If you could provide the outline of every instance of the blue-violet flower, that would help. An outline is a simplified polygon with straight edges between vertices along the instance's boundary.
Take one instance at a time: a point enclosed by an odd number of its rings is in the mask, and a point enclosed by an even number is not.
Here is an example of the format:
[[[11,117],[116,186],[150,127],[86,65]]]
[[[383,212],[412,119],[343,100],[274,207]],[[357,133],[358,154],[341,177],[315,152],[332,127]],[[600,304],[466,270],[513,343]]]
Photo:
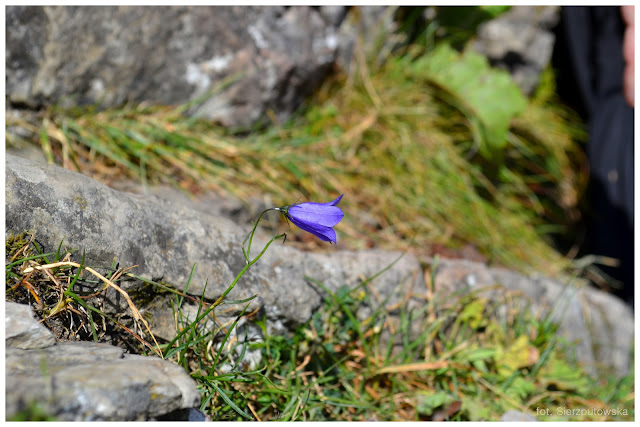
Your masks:
[[[338,224],[344,216],[342,210],[336,206],[344,195],[341,195],[333,201],[326,203],[316,203],[308,202],[277,208],[281,212],[285,215],[287,219],[303,230],[313,234],[323,241],[328,241],[332,243],[336,243],[337,239],[335,231],[332,227]]]

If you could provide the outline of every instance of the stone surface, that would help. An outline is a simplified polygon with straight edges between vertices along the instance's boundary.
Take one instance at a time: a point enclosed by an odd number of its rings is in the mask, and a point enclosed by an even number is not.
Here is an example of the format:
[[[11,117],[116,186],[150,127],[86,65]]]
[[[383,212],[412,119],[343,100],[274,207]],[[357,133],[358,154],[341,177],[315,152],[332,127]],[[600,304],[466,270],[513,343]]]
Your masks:
[[[161,280],[182,290],[186,287],[192,266],[196,264],[188,293],[213,301],[221,295],[244,266],[241,245],[251,227],[239,227],[228,219],[157,197],[119,192],[80,174],[54,166],[42,166],[25,159],[7,154],[6,163],[6,232],[36,229],[38,242],[46,249],[56,248],[64,238],[63,247],[81,249],[76,258],[86,251],[86,264],[97,267],[109,267],[115,256],[122,267],[137,265],[134,274],[157,281]],[[249,269],[227,297],[232,300],[241,300],[256,295],[248,310],[264,309],[270,328],[281,332],[291,325],[306,322],[322,302],[324,291],[307,277],[320,281],[327,288],[334,291],[343,285],[352,286],[377,273],[396,259],[400,253],[380,251],[341,251],[326,245],[330,252],[322,253],[302,252],[278,241],[274,243],[260,260]],[[420,266],[415,257],[407,254],[382,275],[370,283],[381,300],[390,306],[404,300],[407,292],[424,295],[426,289]],[[113,310],[124,311],[128,309],[123,299],[113,293]],[[256,255],[266,241],[265,236],[257,236],[253,243],[252,257]],[[121,287],[128,289],[129,283],[124,282]],[[160,304],[167,311],[170,305]],[[411,304],[418,303],[409,298]]]
[[[338,47],[337,31],[346,11],[337,7],[321,9],[308,6],[287,7],[209,6],[132,7],[124,6],[88,7],[46,6],[8,6],[6,13],[6,92],[9,105],[33,108],[54,104],[65,106],[82,105],[118,106],[127,102],[149,102],[173,105],[198,100],[189,112],[194,115],[213,119],[229,126],[246,126],[264,118],[268,110],[284,121],[322,81],[335,61]],[[236,83],[225,84],[237,78]]]
[[[568,342],[575,344],[575,356],[591,374],[596,375],[602,368],[605,372],[611,371],[618,376],[625,376],[629,371],[633,362],[632,355],[634,335],[634,322],[633,311],[619,299],[613,296],[589,287],[578,287],[568,284],[564,284],[541,275],[525,276],[503,268],[491,268],[484,264],[465,260],[450,260],[442,259],[437,266],[434,286],[439,298],[446,299],[446,295],[477,290],[494,297],[503,289],[522,295],[528,303],[534,314],[541,316],[550,315],[553,320],[559,324],[559,333],[565,337]]]
[[[486,55],[493,65],[506,69],[510,72],[514,80],[527,95],[532,94],[539,82],[540,74],[549,63],[552,55],[555,38],[552,30],[559,20],[560,12],[560,6],[514,6],[507,12],[494,19],[480,25],[474,45],[475,50]]]
[[[5,361],[6,401],[6,415],[8,419],[36,402],[43,411],[61,420],[89,421],[100,420],[146,420],[176,412],[189,410],[199,405],[200,397],[194,382],[181,367],[158,358],[124,354],[122,349],[104,344],[85,342],[60,342],[53,345],[45,343],[39,348],[32,345],[26,350],[23,342],[34,342],[34,338],[27,337],[28,333],[22,334],[20,340],[7,334]],[[10,312],[7,317],[14,324],[32,320],[31,310],[28,306],[7,302]],[[30,331],[35,336],[41,335],[41,331]],[[8,333],[11,325],[8,321],[6,326]]]
[[[194,102],[187,114],[216,120],[226,126],[247,126],[276,117],[281,122],[287,119],[322,82],[336,64],[347,71],[353,59],[354,45],[358,42],[381,63],[396,45],[394,14],[397,7],[377,6],[332,6],[304,6],[198,6],[139,7],[134,6],[80,7],[58,6],[8,6],[6,13],[6,93],[9,107],[36,109],[48,105],[74,106],[81,105],[118,106],[128,102],[147,102],[173,105]],[[549,62],[555,40],[551,28],[558,22],[559,6],[532,7],[514,6],[512,10],[479,26],[475,49],[487,55],[493,64],[508,69],[525,93],[530,94],[537,86],[540,73]]]
[[[503,414],[499,421],[508,422],[519,422],[526,421],[531,422],[538,421],[535,417],[527,413],[525,413],[515,410],[509,410]]]
[[[52,332],[41,324],[34,318],[32,310],[28,305],[19,304],[11,302],[6,302],[5,309],[5,337],[7,346],[23,349],[42,348],[48,347],[54,345],[56,340]]]

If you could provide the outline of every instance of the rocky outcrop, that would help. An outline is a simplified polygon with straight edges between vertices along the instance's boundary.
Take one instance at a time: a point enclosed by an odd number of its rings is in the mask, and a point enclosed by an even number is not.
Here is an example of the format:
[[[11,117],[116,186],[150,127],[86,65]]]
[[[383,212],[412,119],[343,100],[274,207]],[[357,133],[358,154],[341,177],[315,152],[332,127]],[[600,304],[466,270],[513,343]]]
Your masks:
[[[266,112],[271,110],[280,121],[286,119],[321,82],[336,60],[339,41],[337,30],[347,9],[343,7],[213,7],[174,6],[163,7],[108,6],[104,7],[30,6],[9,6],[6,12],[7,35],[6,48],[6,93],[10,105],[33,108],[53,104],[64,106],[85,105],[118,106],[128,102],[148,102],[173,105],[194,101],[190,114],[216,120],[227,126],[247,126],[266,118]]]
[[[123,267],[136,265],[135,274],[152,280],[165,282],[181,290],[186,288],[192,267],[196,265],[188,290],[190,294],[213,301],[223,293],[245,264],[242,252],[242,243],[251,227],[241,228],[228,218],[192,208],[190,204],[153,196],[146,196],[116,191],[85,176],[56,166],[42,166],[25,159],[7,154],[6,173],[6,231],[36,230],[37,241],[45,248],[57,248],[61,241],[67,249],[79,249],[76,258],[86,253],[86,265],[107,268],[115,258]],[[274,243],[260,260],[248,270],[228,296],[229,300],[242,300],[257,294],[248,311],[264,310],[270,328],[282,332],[289,326],[306,322],[322,302],[324,291],[312,281],[318,279],[328,290],[335,291],[342,286],[352,287],[390,265],[401,254],[382,251],[339,251],[333,247],[326,253],[302,252],[278,241]],[[405,300],[409,290],[415,295],[424,295],[426,288],[420,266],[415,257],[408,254],[401,258],[379,278],[370,282],[380,300],[389,306]],[[162,325],[163,316],[173,317],[169,304],[160,303],[152,321]],[[109,290],[112,309],[128,311],[127,303]],[[268,240],[265,236],[257,234],[252,251],[253,258]],[[122,283],[123,290],[136,285],[135,281]],[[408,298],[409,304],[420,304],[418,299]]]
[[[485,22],[478,28],[476,40],[473,45],[477,51],[487,56],[492,65],[508,70],[515,82],[527,95],[531,95],[538,85],[541,73],[550,62],[555,42],[553,30],[560,18],[560,6],[514,6],[507,12],[494,19]]]
[[[66,421],[184,419],[182,414],[196,411],[201,399],[195,383],[180,366],[158,358],[124,354],[122,349],[108,345],[89,342],[56,342],[51,332],[35,320],[29,306],[6,302],[6,350],[5,357],[6,417],[10,419],[22,411],[27,411],[35,405],[50,416]]]
[[[85,105],[112,107],[129,103],[155,103],[167,105],[192,104],[186,113],[215,120],[226,126],[248,126],[275,117],[281,122],[287,119],[322,82],[335,66],[349,70],[356,41],[361,40],[366,51],[381,62],[396,44],[395,37],[389,37],[398,25],[394,21],[395,7],[295,6],[291,7],[205,6],[140,7],[136,6],[80,7],[56,6],[8,6],[6,13],[7,31],[6,54],[6,93],[9,107],[33,109],[48,105],[72,106]],[[538,84],[540,73],[549,62],[555,40],[551,30],[558,20],[559,7],[523,7],[514,7],[506,13],[480,25],[474,46],[477,51],[487,55],[493,64],[507,69],[525,93],[530,94]]]

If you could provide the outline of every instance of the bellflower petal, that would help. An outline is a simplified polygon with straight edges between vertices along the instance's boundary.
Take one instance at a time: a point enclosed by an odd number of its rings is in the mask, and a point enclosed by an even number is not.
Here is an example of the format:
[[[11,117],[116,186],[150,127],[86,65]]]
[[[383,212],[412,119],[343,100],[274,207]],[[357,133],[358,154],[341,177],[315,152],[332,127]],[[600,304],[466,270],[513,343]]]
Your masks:
[[[326,205],[335,206],[340,202],[343,196],[343,194],[331,202],[326,203]]]
[[[342,210],[336,206],[344,196],[342,195],[331,202],[325,203],[318,203],[306,202],[278,209],[285,214],[287,218],[297,226],[302,229],[313,234],[322,240],[333,243],[337,242],[336,232],[331,228],[338,224],[344,216]]]
[[[296,225],[300,228],[316,236],[320,239],[324,241],[328,241],[332,243],[336,243],[337,239],[336,234],[333,228],[320,225],[315,225],[307,223],[301,222],[292,217],[289,217],[290,221]]]

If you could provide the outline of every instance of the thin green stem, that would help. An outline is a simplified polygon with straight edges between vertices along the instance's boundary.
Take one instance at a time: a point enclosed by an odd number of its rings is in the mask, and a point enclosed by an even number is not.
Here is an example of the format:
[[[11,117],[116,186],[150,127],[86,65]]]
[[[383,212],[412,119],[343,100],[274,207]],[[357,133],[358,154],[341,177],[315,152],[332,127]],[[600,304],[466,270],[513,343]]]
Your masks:
[[[256,262],[259,260],[273,242],[278,239],[286,236],[286,232],[273,237],[265,246],[259,254],[252,260],[247,262],[247,263],[239,273],[231,284],[219,298],[212,305],[206,312],[208,312],[214,307],[220,304],[222,300],[235,286],[244,273]],[[255,232],[255,225],[254,230]]]
[[[213,303],[185,328],[177,334],[168,346],[170,348],[176,342],[189,330],[196,325],[203,319],[213,310],[217,307],[234,287],[247,270],[255,263],[259,260],[273,242],[282,237],[286,238],[286,232],[275,236],[266,244],[262,250],[253,260],[249,260],[250,248],[257,226],[263,214],[271,210],[279,210],[276,208],[271,208],[262,212],[258,218],[251,232],[243,242],[242,247],[245,258],[246,264],[238,274],[233,281],[218,299]],[[244,245],[248,239],[250,244],[245,252]]]
[[[243,242],[242,246],[243,252],[245,259],[246,264],[249,265],[250,263],[250,259],[249,261],[251,248],[253,238],[258,225],[263,215],[267,212],[273,210],[280,211],[280,208],[270,208],[265,210],[261,213],[256,221],[252,230]],[[245,252],[244,245],[249,239],[249,243],[246,251]],[[281,235],[274,237],[272,240],[276,239],[284,235],[282,233]],[[271,243],[270,242],[267,246]]]

